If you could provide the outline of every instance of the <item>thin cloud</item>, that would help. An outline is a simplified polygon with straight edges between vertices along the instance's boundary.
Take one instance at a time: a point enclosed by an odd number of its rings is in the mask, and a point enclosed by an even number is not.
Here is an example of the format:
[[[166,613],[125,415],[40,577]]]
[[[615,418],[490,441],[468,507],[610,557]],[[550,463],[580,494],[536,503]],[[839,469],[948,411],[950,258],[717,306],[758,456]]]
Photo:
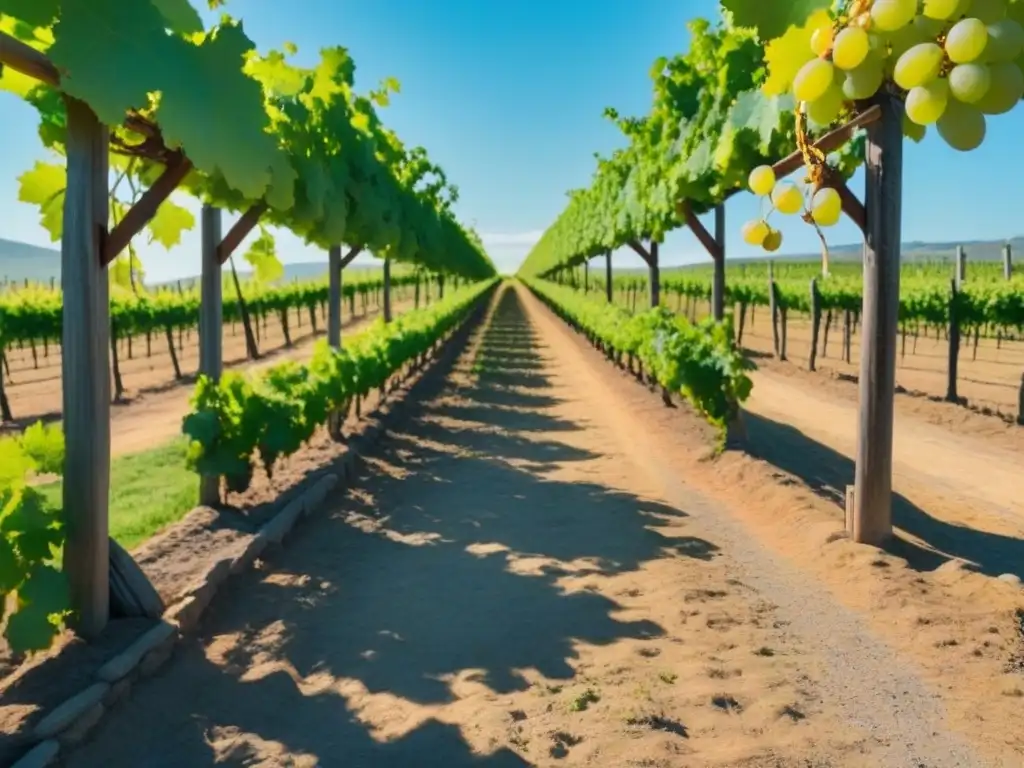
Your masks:
[[[543,230],[534,230],[518,233],[482,233],[480,236],[485,246],[490,247],[525,246],[532,246],[539,240],[543,233]]]

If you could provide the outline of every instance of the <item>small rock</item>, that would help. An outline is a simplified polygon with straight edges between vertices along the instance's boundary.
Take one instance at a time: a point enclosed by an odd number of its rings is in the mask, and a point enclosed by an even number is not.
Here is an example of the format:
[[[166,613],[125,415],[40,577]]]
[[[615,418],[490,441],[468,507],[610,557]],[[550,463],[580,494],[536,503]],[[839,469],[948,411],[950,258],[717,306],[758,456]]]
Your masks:
[[[53,737],[65,729],[90,709],[97,703],[101,703],[111,685],[105,682],[98,682],[67,700],[49,713],[36,726],[33,733],[35,738],[41,741]]]
[[[1014,586],[1021,586],[1022,582],[1021,578],[1015,574],[1009,573],[1004,573],[999,576],[997,580],[1010,584]]]

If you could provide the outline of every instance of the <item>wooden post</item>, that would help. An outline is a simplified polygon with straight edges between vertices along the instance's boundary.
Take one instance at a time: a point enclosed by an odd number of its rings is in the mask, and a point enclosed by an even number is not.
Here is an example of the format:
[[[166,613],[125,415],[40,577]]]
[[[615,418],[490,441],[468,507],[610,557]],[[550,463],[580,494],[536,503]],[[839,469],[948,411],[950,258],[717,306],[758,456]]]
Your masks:
[[[613,303],[613,289],[612,266],[612,252],[610,248],[605,254],[606,262],[605,268],[606,276],[606,298],[608,303]]]
[[[62,274],[69,286],[63,297],[62,365],[63,395],[63,423],[66,445],[63,492],[66,539],[63,552],[63,569],[69,580],[77,632],[88,640],[98,637],[109,619],[109,559],[108,518],[110,455],[110,374],[108,352],[110,325],[108,276],[100,264],[108,220],[108,131],[86,104],[67,97],[67,185],[63,211]]]
[[[201,221],[202,255],[200,317],[199,322],[199,373],[215,381],[221,377],[223,364],[222,342],[223,328],[222,266],[218,253],[218,247],[221,241],[221,211],[206,203],[202,208]],[[200,477],[199,504],[207,506],[217,506],[220,502],[220,477],[215,475]]]
[[[652,308],[658,307],[660,303],[660,282],[659,259],[659,245],[656,241],[652,240],[650,244],[649,252],[650,256],[649,269],[650,297],[650,304]]]
[[[726,235],[725,231],[726,223],[724,204],[719,204],[715,209],[715,239],[719,252],[714,261],[714,268],[712,292],[712,313],[715,320],[721,322],[724,318],[726,285],[725,278],[725,251]]]
[[[1024,426],[1024,374],[1022,374],[1020,386],[1018,394],[1018,413],[1016,421],[1018,425]]]
[[[589,260],[584,262],[583,267],[583,288],[584,294],[587,294],[589,290]]]
[[[813,277],[810,281],[810,295],[811,317],[812,326],[811,333],[811,340],[808,365],[808,369],[812,372],[816,370],[816,359],[818,342],[821,319],[821,308],[820,295],[817,288],[817,280]]]
[[[773,262],[769,262],[768,266],[769,282],[769,306],[772,330],[773,342],[773,350],[776,358],[780,358],[780,344],[778,322],[778,312],[776,286],[774,279],[774,273]]]
[[[334,245],[329,250],[329,283],[328,306],[328,321],[327,342],[333,348],[338,350],[341,346],[341,327],[342,323],[341,312],[343,271],[341,265],[341,245]]]
[[[385,256],[383,268],[383,318],[386,323],[390,323],[392,319],[391,304],[391,286],[390,263],[390,259]]]
[[[948,348],[947,387],[946,400],[955,403],[959,401],[957,388],[958,370],[958,362],[960,347],[960,331],[958,305],[958,297],[959,291],[957,281],[953,280],[951,284],[951,289],[948,307],[949,322],[948,329]]]
[[[1012,252],[1011,245],[1008,243],[1004,245],[1002,254],[1003,264],[1003,276],[1005,280],[1010,280],[1012,277]]]
[[[955,273],[956,287],[960,288],[966,279],[966,266],[967,258],[965,250],[962,245],[958,245],[956,249],[956,258]]]
[[[866,152],[866,233],[863,257],[863,280],[862,343],[859,382],[860,408],[854,500],[855,505],[852,536],[855,542],[881,545],[891,537],[893,418],[899,297],[903,152],[903,103],[886,95],[881,102],[881,119],[868,128]]]

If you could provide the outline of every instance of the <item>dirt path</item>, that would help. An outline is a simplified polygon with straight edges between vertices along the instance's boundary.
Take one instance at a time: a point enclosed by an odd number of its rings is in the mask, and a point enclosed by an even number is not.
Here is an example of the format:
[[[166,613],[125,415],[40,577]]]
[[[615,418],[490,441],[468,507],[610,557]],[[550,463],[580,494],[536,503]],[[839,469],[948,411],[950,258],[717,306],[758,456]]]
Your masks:
[[[353,490],[337,494],[328,511],[298,530],[288,546],[218,599],[200,637],[186,644],[169,666],[106,721],[94,741],[70,757],[70,766],[285,765],[366,768],[490,766],[730,766],[748,768],[972,766],[983,765],[941,726],[942,711],[917,678],[817,585],[770,555],[741,526],[679,481],[670,453],[631,419],[562,325],[529,298],[511,291],[446,383],[412,412],[405,427],[388,438]]]
[[[894,431],[894,458],[895,522],[912,538],[934,550],[972,562],[991,576],[1010,572],[1024,577],[1024,498],[1021,494],[1021,467],[1024,457],[1005,440],[983,439],[926,423],[897,409]],[[839,499],[845,494],[845,485],[853,482],[856,447],[858,405],[808,381],[767,370],[754,372],[754,391],[748,404],[752,452]]]

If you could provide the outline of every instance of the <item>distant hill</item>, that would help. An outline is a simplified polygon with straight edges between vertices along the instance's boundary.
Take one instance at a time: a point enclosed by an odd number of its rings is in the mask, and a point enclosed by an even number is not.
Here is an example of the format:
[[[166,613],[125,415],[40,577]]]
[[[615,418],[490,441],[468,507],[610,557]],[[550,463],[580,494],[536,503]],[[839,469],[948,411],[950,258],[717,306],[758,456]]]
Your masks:
[[[61,268],[59,250],[35,246],[23,243],[0,238],[0,287],[9,283],[23,283],[26,279],[30,282],[47,283],[52,279],[59,283]],[[304,262],[285,264],[283,282],[299,281],[318,278],[327,275],[326,259],[321,262]],[[347,274],[376,268],[372,266],[354,264],[347,268]],[[187,287],[197,280],[199,276],[191,276],[181,279],[182,287]],[[176,285],[177,280],[166,283],[146,283],[152,287],[157,287],[163,284]],[[250,275],[249,271],[239,269],[240,278]]]
[[[60,269],[60,250],[35,246],[0,238],[0,288],[10,281],[20,283],[27,279],[31,282],[59,281]],[[1008,241],[991,241],[939,242],[933,243],[914,241],[903,244],[902,258],[905,262],[924,261],[953,261],[957,245],[963,245],[971,262],[1001,261],[1003,245],[1009,241],[1014,253],[1024,259],[1024,236],[1017,236]],[[285,264],[284,282],[317,278],[326,275],[326,261]],[[770,258],[778,262],[797,262],[820,259],[820,253],[763,256],[728,260],[733,264],[756,263]],[[830,257],[835,261],[846,262],[861,261],[862,245],[857,244],[830,246]],[[181,280],[183,286],[188,286],[199,277],[193,276]],[[371,266],[351,265],[350,271],[375,268]],[[248,272],[240,270],[239,275],[248,275]]]

